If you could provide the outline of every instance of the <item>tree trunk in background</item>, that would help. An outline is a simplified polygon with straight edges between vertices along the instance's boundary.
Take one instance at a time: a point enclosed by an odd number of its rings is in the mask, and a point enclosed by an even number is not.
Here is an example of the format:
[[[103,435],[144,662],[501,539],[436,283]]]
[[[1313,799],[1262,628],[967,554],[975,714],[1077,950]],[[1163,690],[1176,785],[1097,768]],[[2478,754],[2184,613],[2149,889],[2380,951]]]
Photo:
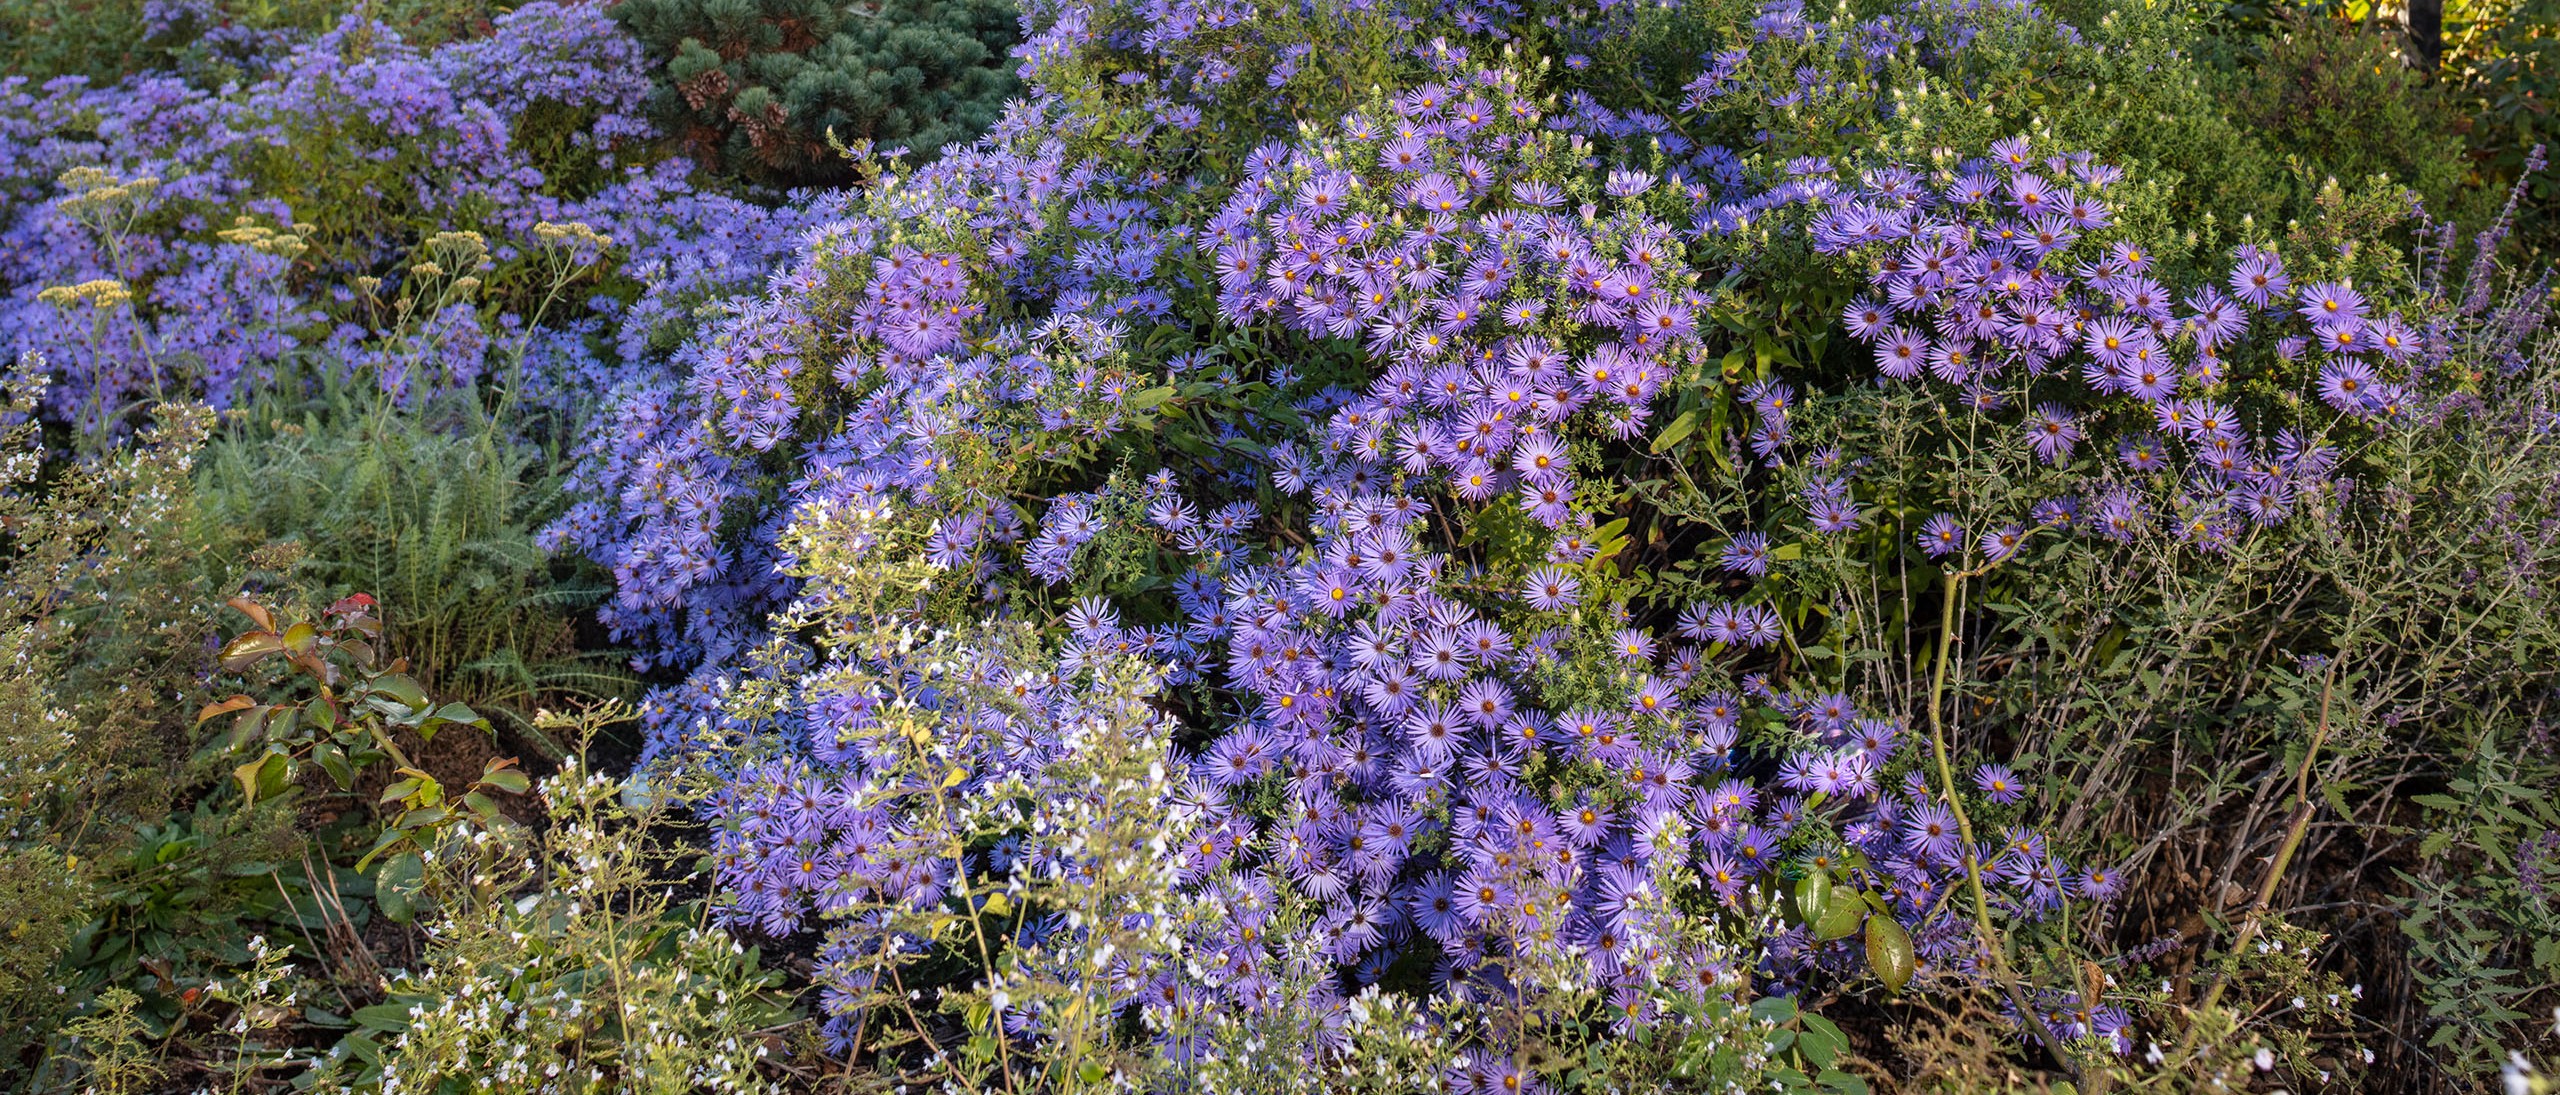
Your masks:
[[[2416,64],[2422,71],[2435,72],[2440,65],[2443,49],[2442,27],[2443,13],[2443,0],[2408,0],[2405,17],[2405,24]]]

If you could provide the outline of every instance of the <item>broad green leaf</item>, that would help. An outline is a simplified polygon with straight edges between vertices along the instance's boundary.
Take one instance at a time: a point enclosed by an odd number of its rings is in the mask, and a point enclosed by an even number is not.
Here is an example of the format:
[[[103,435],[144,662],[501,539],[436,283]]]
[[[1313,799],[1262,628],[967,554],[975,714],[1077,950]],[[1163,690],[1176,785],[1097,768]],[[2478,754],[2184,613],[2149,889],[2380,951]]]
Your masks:
[[[1799,880],[1793,892],[1800,922],[1807,924],[1817,924],[1823,921],[1831,903],[1832,893],[1832,881],[1828,870],[1814,869]]]
[[[404,674],[390,673],[376,678],[370,683],[374,695],[388,699],[413,711],[428,706],[429,700],[423,689],[416,681]]]
[[[1816,1068],[1825,1068],[1831,1065],[1849,1045],[1846,1035],[1831,1021],[1817,1014],[1805,1012],[1800,1017],[1804,1030],[1797,1044],[1807,1060]]]
[[[1865,940],[1867,956],[1871,967],[1890,991],[1898,993],[1912,978],[1916,970],[1916,958],[1909,935],[1893,917],[1880,915],[1868,918]]]
[[[393,923],[406,924],[413,920],[416,912],[414,900],[423,877],[423,862],[418,854],[412,850],[384,859],[375,877],[377,906]]]
[[[234,774],[241,786],[245,800],[252,804],[262,799],[282,792],[288,781],[290,773],[290,760],[285,754],[272,752],[236,767]]]
[[[386,1033],[400,1033],[406,1031],[410,1024],[409,1010],[412,1005],[401,1002],[386,1002],[357,1009],[351,1017],[356,1024],[366,1029]]]
[[[1660,432],[1652,442],[1649,451],[1654,454],[1660,454],[1685,440],[1695,431],[1697,424],[1697,412],[1693,410],[1682,413]]]
[[[1829,904],[1820,920],[1814,925],[1817,938],[1826,941],[1845,938],[1857,931],[1860,919],[1864,912],[1861,902],[1849,901],[1834,901]]]

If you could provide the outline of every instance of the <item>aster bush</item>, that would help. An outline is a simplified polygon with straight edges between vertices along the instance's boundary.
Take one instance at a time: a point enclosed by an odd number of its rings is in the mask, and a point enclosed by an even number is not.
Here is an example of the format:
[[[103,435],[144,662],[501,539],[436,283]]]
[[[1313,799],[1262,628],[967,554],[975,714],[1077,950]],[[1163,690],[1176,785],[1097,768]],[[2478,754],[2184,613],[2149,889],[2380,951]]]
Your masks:
[[[0,269],[19,346],[47,351],[52,397],[20,412],[68,468],[158,451],[151,409],[197,398],[234,413],[187,502],[205,559],[170,585],[94,583],[114,597],[250,579],[329,599],[369,584],[415,603],[417,668],[388,663],[361,604],[170,658],[205,675],[258,654],[303,663],[319,690],[184,706],[243,719],[181,773],[223,776],[119,853],[186,871],[105,876],[97,924],[65,945],[77,1019],[41,1078],[303,1079],[370,1090],[1575,1091],[2456,1088],[2548,1053],[2556,967],[2552,576],[2560,524],[2551,274],[2513,241],[2535,191],[2474,189],[2404,103],[2269,131],[2330,91],[2322,38],[2235,77],[2186,7],[1993,0],[1557,2],[1042,0],[925,45],[863,12],[532,3],[479,36],[413,47],[367,15],[230,54],[228,73],[8,85],[0,117]],[[574,688],[526,663],[628,655],[647,687],[625,776],[570,748],[536,801],[511,761],[435,770],[399,730],[477,720],[419,686],[532,705]],[[846,184],[748,203],[665,158],[667,138],[723,150],[711,173]],[[875,80],[961,105],[938,129],[848,79],[901,49],[934,60]],[[0,709],[46,710],[73,665],[34,657]],[[234,928],[204,957],[153,924],[218,905]],[[590,634],[566,621],[581,558],[609,577]],[[592,741],[606,716],[521,720]],[[66,756],[23,734],[29,772],[62,772]],[[277,854],[226,875],[221,841]]]
[[[147,400],[200,396],[219,410],[316,369],[360,379],[403,400],[499,386],[536,405],[554,405],[601,380],[706,292],[748,285],[790,241],[804,212],[773,212],[690,186],[690,165],[658,153],[638,47],[593,4],[528,5],[499,19],[491,35],[417,49],[386,25],[352,16],[326,33],[295,41],[249,80],[206,90],[170,74],[146,73],[106,87],[71,77],[37,86],[13,78],[0,109],[8,158],[0,167],[0,286],[7,289],[13,351],[43,351],[60,375],[50,413],[92,434],[112,431],[122,413]]]
[[[2324,183],[2224,216],[2143,127],[2042,109],[2038,81],[2121,63],[2115,18],[2089,32],[2029,6],[1911,5],[1865,19],[1782,3],[1751,9],[1481,11],[1058,8],[1030,13],[1025,98],[986,141],[881,180],[761,298],[742,300],[677,357],[683,370],[626,388],[580,470],[589,496],[553,532],[616,570],[606,623],[691,680],[652,698],[649,761],[692,776],[714,829],[722,920],[768,937],[820,930],[826,1029],[836,1052],[1072,1086],[1147,1073],[1093,1047],[1097,1009],[1200,1076],[1283,1044],[1356,1075],[1370,1017],[1410,1015],[1444,1044],[1423,1070],[1467,1091],[1634,1082],[1643,1054],[1725,1046],[1728,1067],[1828,1083],[1804,1036],[1738,1035],[1753,997],[1986,993],[2034,1062],[2087,1079],[2355,1071],[2367,1064],[2331,939],[2280,914],[2306,863],[2359,854],[2308,824],[2321,807],[2357,817],[2351,786],[2444,740],[2390,732],[2440,701],[2481,727],[2529,721],[2548,669],[2460,654],[2462,634],[2546,634],[2541,606],[2404,560],[2406,521],[2463,523],[2482,500],[2547,494],[2546,466],[2479,441],[2548,430],[2543,281],[2506,281],[2492,237],[2471,255],[2388,182]],[[1120,729],[1162,773],[1125,785],[1077,756],[1097,686],[1135,660],[1153,713]],[[1146,912],[1102,917],[1133,812],[1169,847]],[[963,1029],[941,1037],[915,1011],[916,968],[953,967],[933,990]],[[1074,828],[1096,846],[1054,849],[1049,813],[1123,785]],[[2144,887],[2204,887],[2205,917],[2171,926]],[[2540,541],[2527,538],[2494,574],[2533,586]],[[1085,963],[1070,1004],[1022,987]],[[1626,103],[1625,71],[1683,94]]]

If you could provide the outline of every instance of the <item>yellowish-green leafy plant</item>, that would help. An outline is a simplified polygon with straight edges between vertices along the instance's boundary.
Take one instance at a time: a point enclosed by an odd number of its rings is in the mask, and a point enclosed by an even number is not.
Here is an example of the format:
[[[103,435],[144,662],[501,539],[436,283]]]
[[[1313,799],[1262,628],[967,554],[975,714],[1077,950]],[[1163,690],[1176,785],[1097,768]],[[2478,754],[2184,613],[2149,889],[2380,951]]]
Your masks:
[[[513,758],[491,758],[470,786],[451,792],[404,749],[397,734],[404,730],[429,743],[440,729],[458,725],[488,731],[489,723],[464,704],[434,702],[401,660],[381,661],[376,645],[381,632],[371,596],[359,593],[340,600],[315,619],[282,618],[245,595],[229,603],[256,626],[232,639],[217,655],[223,671],[241,674],[273,661],[288,666],[307,689],[307,697],[266,703],[243,692],[205,705],[197,722],[231,716],[230,729],[206,742],[205,753],[230,766],[246,806],[293,790],[301,766],[317,766],[343,792],[354,792],[364,769],[386,761],[395,765],[394,780],[379,793],[383,830],[355,865],[359,871],[378,861],[376,899],[394,920],[406,920],[423,870],[423,856],[440,834],[468,818],[491,828],[508,824],[495,796],[521,794],[530,785]]]
[[[643,785],[599,770],[584,755],[600,728],[630,718],[628,709],[602,705],[571,715],[542,714],[543,725],[578,748],[537,790],[549,824],[540,833],[468,820],[447,831],[424,859],[423,894],[434,906],[422,962],[390,984],[385,1002],[356,1012],[358,1030],[341,1043],[320,1075],[340,1090],[421,1093],[480,1091],[633,1093],[764,1092],[783,1090],[786,1036],[799,1024],[775,989],[780,977],[727,934],[707,927],[674,895],[689,882],[692,849],[665,839],[672,806]]]

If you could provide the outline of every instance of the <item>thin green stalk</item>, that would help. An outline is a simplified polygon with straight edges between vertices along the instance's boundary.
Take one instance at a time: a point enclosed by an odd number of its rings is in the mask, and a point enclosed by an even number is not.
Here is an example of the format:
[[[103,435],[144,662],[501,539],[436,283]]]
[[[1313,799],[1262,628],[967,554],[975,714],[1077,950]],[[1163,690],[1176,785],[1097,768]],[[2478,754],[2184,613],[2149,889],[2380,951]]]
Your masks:
[[[1996,560],[1981,567],[1947,575],[1942,596],[1942,631],[1935,658],[1927,707],[1931,742],[1943,800],[1958,821],[1961,850],[1978,942],[1989,961],[1992,974],[2010,1003],[2049,1054],[2077,1077],[2082,1072],[2026,998],[2007,962],[2005,943],[1990,921],[1973,826],[1956,790],[1942,711],[1951,650],[1957,633],[1958,595],[1965,581],[1984,574],[1997,565]]]

